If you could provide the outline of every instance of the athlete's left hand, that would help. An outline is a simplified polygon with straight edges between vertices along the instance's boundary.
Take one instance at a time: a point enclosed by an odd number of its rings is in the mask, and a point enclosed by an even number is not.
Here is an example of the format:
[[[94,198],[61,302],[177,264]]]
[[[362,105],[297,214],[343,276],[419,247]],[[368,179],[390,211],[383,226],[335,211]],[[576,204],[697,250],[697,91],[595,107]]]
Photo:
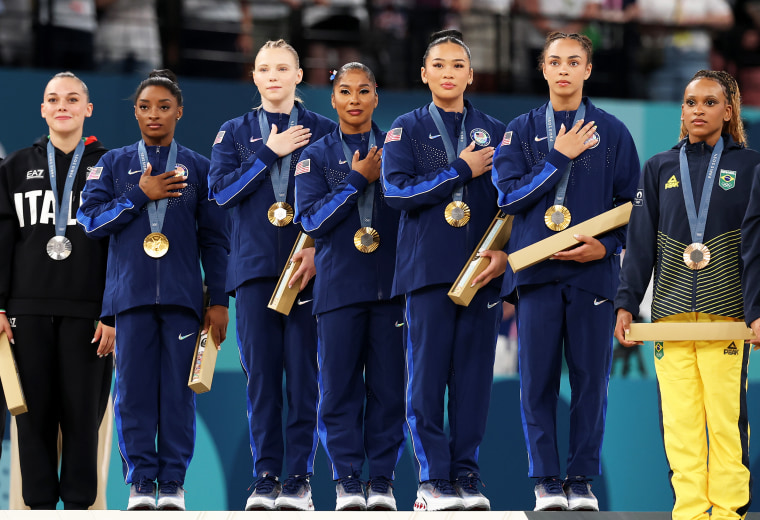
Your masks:
[[[485,258],[489,258],[490,262],[486,269],[473,279],[471,287],[478,283],[480,283],[483,287],[495,278],[505,273],[508,259],[506,252],[499,250],[487,250],[479,252],[479,256]]]
[[[753,350],[757,350],[760,349],[760,317],[751,323],[750,326],[756,337],[756,339],[750,340],[749,343],[753,345]]]
[[[99,342],[97,353],[98,357],[104,357],[113,352],[115,344],[115,328],[104,324],[99,320],[91,343]]]
[[[567,251],[561,251],[552,255],[551,259],[576,261],[582,263],[598,260],[606,257],[606,248],[601,242],[592,236],[578,235],[573,236],[582,244]]]
[[[218,350],[221,350],[221,344],[226,338],[226,332],[229,320],[228,308],[221,305],[212,305],[206,309],[204,317],[204,324],[201,334],[207,333],[210,327],[213,327],[213,338]]]
[[[291,277],[288,283],[289,288],[293,286],[300,277],[301,279],[299,291],[302,291],[308,283],[316,274],[316,269],[314,261],[315,250],[314,246],[302,249],[293,255],[292,261],[302,261],[298,269]]]

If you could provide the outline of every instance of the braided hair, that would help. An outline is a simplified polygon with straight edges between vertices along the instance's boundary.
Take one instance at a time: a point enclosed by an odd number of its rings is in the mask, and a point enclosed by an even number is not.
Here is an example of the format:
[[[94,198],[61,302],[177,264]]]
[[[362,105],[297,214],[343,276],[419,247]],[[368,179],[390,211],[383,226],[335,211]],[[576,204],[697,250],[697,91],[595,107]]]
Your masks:
[[[727,99],[727,104],[732,106],[732,112],[731,119],[723,124],[723,133],[729,133],[737,144],[747,146],[747,138],[743,122],[741,118],[741,96],[738,84],[734,77],[730,74],[724,71],[704,70],[698,70],[689,82],[690,83],[700,79],[709,79],[715,81],[720,84]],[[681,127],[680,138],[682,139],[688,134],[682,121]]]

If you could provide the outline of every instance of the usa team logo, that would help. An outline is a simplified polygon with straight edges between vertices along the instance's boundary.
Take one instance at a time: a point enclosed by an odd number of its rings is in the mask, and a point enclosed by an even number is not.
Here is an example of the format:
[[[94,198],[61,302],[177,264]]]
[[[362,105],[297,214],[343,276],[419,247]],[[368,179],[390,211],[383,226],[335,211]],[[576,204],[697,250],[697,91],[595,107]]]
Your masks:
[[[300,161],[297,165],[295,171],[295,175],[298,175],[304,173],[310,172],[310,159],[305,159],[307,160]]]
[[[484,129],[476,128],[471,131],[470,136],[473,141],[478,145],[484,147],[489,145],[491,141],[490,135]]]
[[[100,178],[102,171],[103,167],[88,167],[87,172],[88,170],[87,180],[97,180]]]
[[[391,130],[387,133],[384,143],[399,141],[401,139],[403,128],[399,127]]]
[[[592,146],[588,149],[593,149],[597,147],[599,145],[600,141],[600,136],[598,132],[595,132],[593,136],[586,140],[584,144],[587,144],[593,142]]]
[[[217,144],[221,143],[223,139],[226,132],[227,131],[219,131],[218,134],[217,134],[212,146]]]
[[[502,146],[509,146],[511,143],[513,132],[511,131],[507,131],[509,132],[505,132],[503,139],[501,143]]]
[[[185,166],[181,164],[177,163],[175,167],[175,171],[179,173],[175,174],[178,176],[181,175],[187,177],[189,172],[188,168]]]

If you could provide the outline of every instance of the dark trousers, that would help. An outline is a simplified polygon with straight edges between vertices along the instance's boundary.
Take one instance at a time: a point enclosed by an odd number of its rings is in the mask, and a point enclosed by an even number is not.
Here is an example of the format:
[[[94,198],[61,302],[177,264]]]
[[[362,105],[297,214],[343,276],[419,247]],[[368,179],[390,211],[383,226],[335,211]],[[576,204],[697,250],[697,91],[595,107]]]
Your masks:
[[[15,344],[13,348],[29,412],[16,416],[18,432],[20,465],[23,483],[22,494],[27,505],[33,509],[54,509],[60,497],[66,509],[77,509],[90,506],[95,500],[97,493],[97,462],[98,430],[106,409],[110,390],[113,362],[111,355],[100,359],[97,355],[97,345],[92,343],[96,323],[93,319],[43,316],[16,316],[14,332]],[[62,434],[60,476],[57,444],[59,427]]]

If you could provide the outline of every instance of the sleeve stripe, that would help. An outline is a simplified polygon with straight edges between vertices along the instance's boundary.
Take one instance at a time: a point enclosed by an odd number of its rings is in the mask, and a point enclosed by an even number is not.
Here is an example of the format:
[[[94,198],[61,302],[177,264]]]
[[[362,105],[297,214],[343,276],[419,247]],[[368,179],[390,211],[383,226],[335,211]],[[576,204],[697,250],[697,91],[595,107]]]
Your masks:
[[[93,218],[87,216],[80,212],[78,216],[78,220],[87,234],[92,233],[116,220],[124,212],[134,208],[134,204],[131,200],[126,199],[129,204],[119,204],[113,208]]]
[[[533,192],[541,187],[558,171],[556,167],[547,162],[543,170],[540,175],[534,178],[532,182],[507,195],[498,188],[499,199],[498,204],[502,209],[507,209],[512,205],[520,202],[524,199],[531,196]]]
[[[301,217],[301,222],[304,229],[307,233],[317,230],[325,222],[341,207],[347,203],[351,196],[356,194],[357,192],[356,188],[351,185],[347,185],[347,187],[339,194],[312,216]],[[334,206],[331,212],[323,217],[320,216]],[[340,200],[339,204],[333,204],[336,200]]]
[[[259,176],[263,171],[267,169],[267,166],[257,159],[249,170],[237,181],[218,191],[214,190],[209,190],[209,200],[216,200],[218,205],[223,206],[232,200],[245,189],[248,184]],[[245,177],[249,175],[258,166],[259,170],[243,182]]]
[[[385,175],[383,175],[384,182],[383,183],[386,189],[385,197],[404,199],[408,199],[417,196],[426,194],[436,189],[440,186],[447,182],[456,181],[459,177],[458,173],[455,169],[451,168],[444,171],[445,172],[453,171],[457,174],[447,178],[442,174],[438,176],[434,179],[429,181],[425,181],[418,184],[409,186],[405,188],[399,188],[392,184],[385,182]],[[445,177],[441,180],[437,180],[443,177]]]

